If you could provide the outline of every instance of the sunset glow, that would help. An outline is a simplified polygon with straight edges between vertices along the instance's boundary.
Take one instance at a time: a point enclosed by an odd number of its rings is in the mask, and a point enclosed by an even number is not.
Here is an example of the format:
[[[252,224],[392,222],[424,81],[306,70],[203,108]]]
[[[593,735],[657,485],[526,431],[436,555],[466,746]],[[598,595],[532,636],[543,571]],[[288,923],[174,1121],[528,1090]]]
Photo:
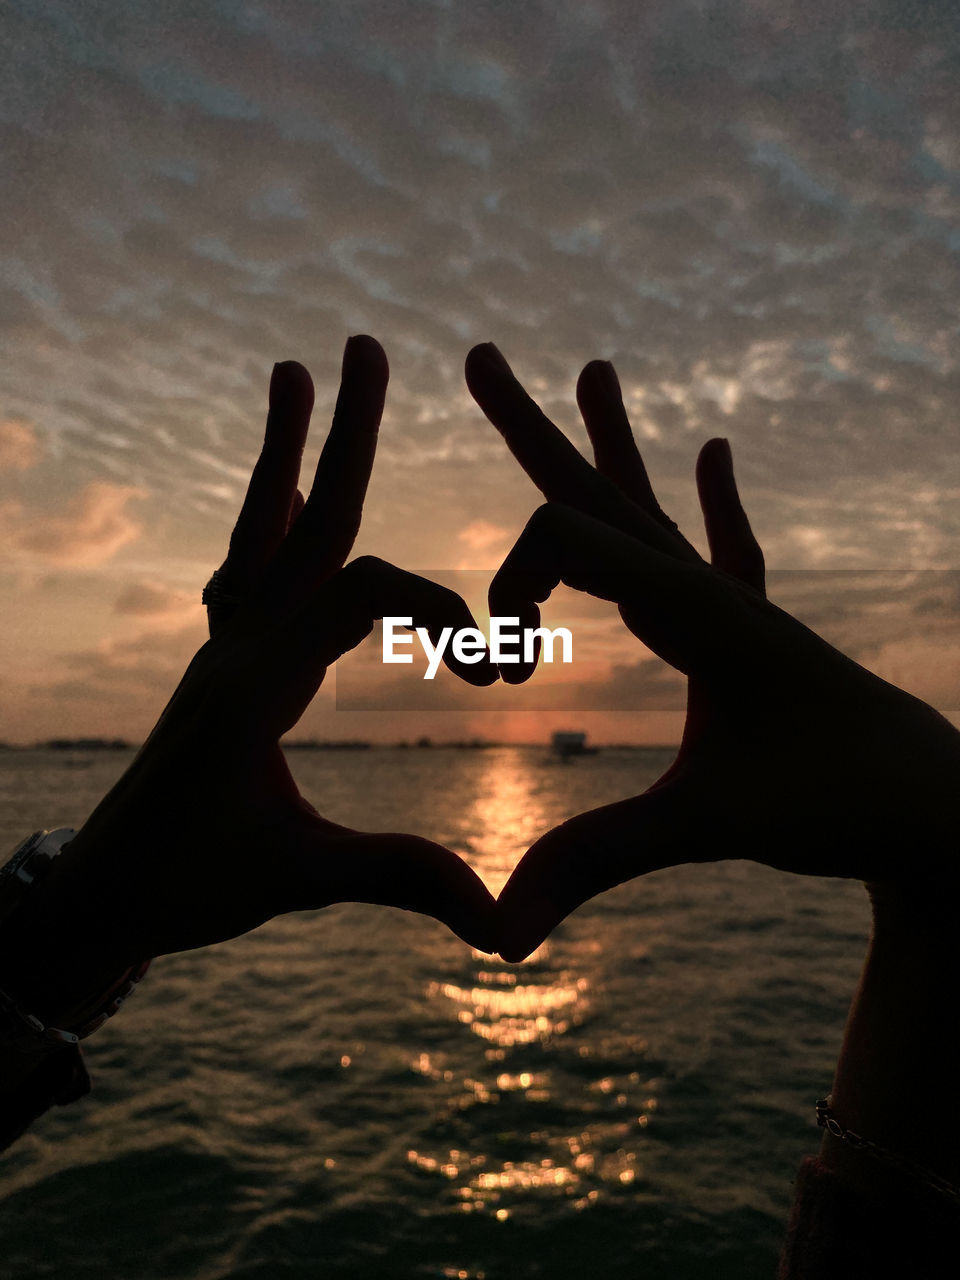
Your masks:
[[[937,34],[897,23],[850,29],[822,79],[826,31],[817,5],[782,20],[775,5],[749,4],[724,26],[699,7],[561,4],[527,23],[508,5],[484,14],[467,5],[306,6],[140,7],[49,3],[5,8],[3,360],[0,390],[0,739],[25,742],[57,734],[145,735],[204,634],[199,589],[221,559],[261,434],[272,362],[296,357],[312,369],[318,389],[308,476],[333,406],[340,353],[348,334],[366,330],[383,341],[393,368],[380,450],[358,547],[417,570],[493,571],[540,500],[465,391],[461,363],[472,342],[495,339],[547,411],[584,446],[572,390],[583,362],[612,357],[662,504],[702,547],[692,476],[697,448],[712,434],[730,438],[745,498],[772,567],[795,569],[949,569],[957,560],[960,463],[955,445],[959,134],[949,53]],[[363,713],[334,710],[331,679],[301,729],[316,737],[543,739],[564,721],[543,708]],[[579,722],[599,740],[673,741],[681,714],[654,708],[642,720],[582,697]],[[874,612],[858,657],[909,665],[912,640],[933,618],[918,604],[886,628]],[[609,621],[585,683],[647,680],[654,665]],[[957,601],[946,586],[930,645],[951,652]],[[953,675],[927,695],[951,707]],[[832,584],[812,611],[840,612]]]

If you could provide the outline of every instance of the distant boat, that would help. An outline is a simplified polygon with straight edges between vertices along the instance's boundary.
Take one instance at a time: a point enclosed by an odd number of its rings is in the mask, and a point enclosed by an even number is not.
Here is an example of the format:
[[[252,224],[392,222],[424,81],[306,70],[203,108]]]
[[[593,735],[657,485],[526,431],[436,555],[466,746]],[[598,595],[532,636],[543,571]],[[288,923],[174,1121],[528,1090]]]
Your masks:
[[[559,756],[561,760],[565,761],[572,757],[597,753],[598,748],[586,746],[587,734],[581,731],[557,731],[552,734],[552,749]]]

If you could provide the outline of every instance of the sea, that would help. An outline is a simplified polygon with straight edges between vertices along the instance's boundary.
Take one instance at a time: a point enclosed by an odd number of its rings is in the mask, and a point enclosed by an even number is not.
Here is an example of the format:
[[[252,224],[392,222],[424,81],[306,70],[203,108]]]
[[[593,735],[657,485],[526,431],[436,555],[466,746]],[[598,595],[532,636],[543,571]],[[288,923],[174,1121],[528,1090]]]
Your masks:
[[[444,1280],[627,1280],[773,1280],[799,1160],[819,1147],[813,1101],[829,1088],[847,1010],[863,956],[870,915],[862,885],[787,875],[737,860],[664,870],[610,891],[577,910],[526,962],[513,965],[472,950],[433,919],[356,903],[285,916],[227,944],[160,958],[126,1008],[87,1043],[94,1092],[79,1103],[50,1112],[0,1158],[0,1276],[150,1280],[397,1280],[404,1277]],[[420,832],[462,853],[495,892],[536,835],[583,809],[638,793],[666,768],[670,750],[611,748],[561,764],[545,747],[384,749],[291,751],[291,767],[304,793],[323,814],[353,827]],[[130,762],[131,751],[29,750],[0,755],[0,848],[9,849],[38,826],[78,825]]]

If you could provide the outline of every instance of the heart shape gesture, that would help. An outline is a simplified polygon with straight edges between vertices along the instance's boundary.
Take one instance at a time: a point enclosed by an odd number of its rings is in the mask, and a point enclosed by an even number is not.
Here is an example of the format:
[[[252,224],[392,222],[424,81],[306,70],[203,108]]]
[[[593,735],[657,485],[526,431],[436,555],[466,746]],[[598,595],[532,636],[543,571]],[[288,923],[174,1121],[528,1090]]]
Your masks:
[[[458,595],[369,556],[344,565],[357,534],[388,378],[386,358],[373,338],[348,343],[334,420],[306,502],[296,488],[313,399],[312,383],[301,365],[276,366],[265,439],[210,607],[211,640],[197,653],[153,732],[126,774],[93,813],[3,945],[31,956],[31,936],[56,939],[32,965],[28,1000],[51,1020],[67,1021],[86,997],[139,958],[231,938],[280,913],[352,900],[394,905],[436,916],[473,946],[520,960],[584,900],[631,877],[677,863],[743,856],[797,872],[859,877],[907,902],[957,879],[952,847],[960,805],[952,785],[960,766],[960,737],[933,709],[871,675],[763,598],[763,560],[739,501],[726,442],[712,440],[701,452],[696,475],[713,560],[708,566],[658,506],[633,439],[612,367],[594,362],[581,375],[578,396],[598,464],[593,468],[526,395],[495,347],[476,348],[467,359],[467,380],[473,394],[546,498],[490,585],[491,612],[537,626],[540,603],[560,581],[618,603],[625,622],[649,647],[690,677],[687,722],[679,755],[667,774],[642,795],[578,816],[537,840],[518,865],[497,903],[467,864],[449,850],[413,835],[365,834],[323,819],[300,795],[277,743],[309,704],[331,662],[359,642],[383,613],[413,614],[435,642],[442,628],[474,625]],[[467,666],[450,654],[447,664],[472,684],[488,684],[497,677],[489,661]],[[504,679],[526,679],[530,667],[505,668]],[[897,796],[906,787],[915,801],[909,812]]]
[[[670,769],[644,794],[576,816],[539,839],[523,857],[500,895],[501,955],[515,961],[529,954],[561,919],[590,897],[636,876],[681,863],[744,857],[792,872],[858,878],[869,882],[874,898],[926,911],[944,885],[957,888],[958,864],[954,851],[959,816],[960,734],[930,706],[872,675],[765,599],[763,558],[738,497],[727,442],[713,439],[700,451],[696,478],[713,563],[707,564],[659,507],[632,434],[612,366],[597,361],[584,369],[576,392],[597,464],[593,467],[530,399],[495,346],[473,349],[465,364],[469,390],[548,502],[535,513],[491,583],[490,613],[520,617],[521,627],[539,625],[539,606],[560,582],[617,603],[625,623],[649,648],[689,677],[687,718],[679,754]],[[526,680],[532,668],[523,664],[502,670],[504,680]]]
[[[376,835],[350,830],[321,817],[300,795],[278,744],[317,692],[329,664],[364,638],[383,614],[412,615],[436,643],[442,629],[474,626],[464,602],[454,593],[369,556],[346,564],[358,530],[389,375],[383,350],[365,336],[347,343],[336,412],[306,501],[296,487],[314,396],[308,373],[294,362],[274,368],[265,440],[222,568],[208,588],[210,634],[132,765],[10,920],[0,938],[0,974],[15,974],[17,998],[47,1024],[81,1026],[122,971],[142,958],[236,937],[277,914],[349,900],[388,904],[434,915],[472,945],[519,961],[585,899],[633,877],[680,863],[744,857],[796,872],[867,880],[875,906],[875,930],[834,1081],[835,1125],[824,1146],[824,1169],[850,1173],[838,1234],[827,1198],[816,1192],[811,1258],[821,1235],[850,1262],[850,1242],[878,1219],[849,1196],[864,1174],[838,1138],[871,1135],[868,1146],[921,1173],[920,1185],[957,1196],[956,1047],[950,1016],[956,996],[960,734],[930,707],[864,670],[765,599],[763,558],[739,499],[727,442],[713,439],[701,451],[695,472],[712,560],[708,565],[659,507],[632,434],[612,366],[595,361],[580,376],[577,395],[597,463],[592,467],[528,397],[495,347],[474,348],[465,370],[471,391],[547,501],[529,522],[490,586],[490,612],[538,627],[540,605],[560,582],[614,602],[631,632],[690,679],[683,744],[671,768],[643,794],[579,815],[540,838],[523,856],[496,903],[474,872],[449,849],[411,835]],[[4,1059],[8,1142],[37,1114],[38,1103],[79,1097],[86,1079],[75,1048],[47,1058],[9,1049]],[[909,1217],[899,1274],[910,1270],[932,1219]],[[488,657],[469,665],[450,654],[447,664],[474,685],[497,679]],[[529,679],[535,662],[504,667],[509,682]],[[899,1220],[905,1198],[899,1184],[890,1216]],[[955,1253],[953,1222],[943,1258]],[[67,1076],[46,1072],[59,1059]]]

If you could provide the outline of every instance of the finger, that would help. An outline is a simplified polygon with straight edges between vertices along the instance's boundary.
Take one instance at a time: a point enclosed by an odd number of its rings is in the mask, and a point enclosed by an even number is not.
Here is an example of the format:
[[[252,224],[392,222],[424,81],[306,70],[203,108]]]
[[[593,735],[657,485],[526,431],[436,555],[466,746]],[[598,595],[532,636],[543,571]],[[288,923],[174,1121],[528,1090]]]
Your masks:
[[[297,606],[310,591],[340,569],[348,557],[359,529],[364,499],[373,464],[389,374],[385,353],[373,338],[363,335],[351,338],[345,346],[340,390],[330,431],[321,452],[314,481],[303,508],[267,574],[262,589],[253,603],[255,612],[275,615]]]
[[[739,665],[750,619],[730,581],[711,572],[699,559],[695,564],[667,555],[587,515],[560,504],[546,504],[535,513],[493,579],[489,593],[491,615],[520,617],[522,626],[539,626],[539,604],[546,600],[559,583],[617,603],[628,626],[657,654],[684,673],[710,674]],[[527,662],[500,669],[503,680],[513,683],[527,678],[534,668]]]
[[[294,360],[275,365],[270,383],[269,406],[263,446],[249,483],[243,504],[232,534],[223,572],[225,577],[240,594],[250,591],[286,534],[291,506],[295,493],[314,400],[314,388],[308,371]]]
[[[713,566],[737,578],[765,595],[765,569],[763,552],[752,530],[741,502],[734,475],[730,445],[727,440],[718,438],[707,442],[700,451],[696,468],[696,480]]]
[[[374,622],[385,617],[410,618],[409,629],[424,628],[433,647],[444,645],[442,661],[454,673],[471,685],[486,686],[497,680],[497,669],[490,659],[486,644],[466,603],[456,592],[369,555],[352,562],[321,588],[297,619],[290,635],[301,651],[315,653],[327,666],[367,636]],[[459,657],[452,642],[454,634],[468,629],[478,633],[477,652]]]
[[[363,505],[373,465],[389,376],[389,369],[385,353],[377,341],[366,335],[357,335],[347,342],[343,356],[341,385],[331,427],[319,459],[313,484],[303,512],[304,527],[317,553],[316,570],[325,577],[342,567],[349,555],[360,527]]]
[[[504,358],[493,344],[482,344],[468,354],[465,369],[469,390],[487,417],[500,432],[518,462],[549,501],[563,503],[642,539],[665,553],[699,561],[699,557],[689,545],[628,498],[613,481],[593,468],[559,429],[543,413],[518,382]]]
[[[432,646],[435,671],[441,662],[463,680],[475,686],[488,686],[499,677],[483,638],[465,602],[455,592],[372,557],[360,557],[315,589],[308,603],[281,624],[261,631],[244,628],[235,633],[230,651],[197,687],[205,721],[221,736],[277,740],[297,723],[322,683],[329,666],[368,637],[375,621],[382,617],[409,618],[409,627],[421,630],[423,647]],[[458,653],[452,637],[465,630],[475,631],[476,651]]]
[[[540,604],[546,601],[562,579],[563,553],[542,555],[538,550],[539,536],[528,533],[537,517],[536,513],[492,580],[488,592],[488,607],[491,618],[500,618],[512,627],[514,619],[520,636],[536,631],[541,623]],[[523,651],[508,655],[501,654],[498,664],[500,678],[507,684],[522,684],[531,677],[539,660],[541,645],[537,636],[532,658],[525,658]]]
[[[283,863],[284,910],[309,909],[347,901],[373,903],[421,913],[441,921],[466,943],[482,951],[495,952],[498,940],[497,904],[484,884],[472,869],[452,851],[424,839],[407,835],[357,833],[314,821],[311,828],[305,825]]]
[[[624,407],[619,380],[612,363],[598,360],[588,364],[581,373],[577,386],[577,399],[592,446],[597,470],[612,481],[635,503],[686,544],[690,552],[694,550],[680,532],[678,526],[661,508],[651,484]]]
[[[253,590],[286,535],[292,499],[295,494],[314,398],[313,384],[306,369],[295,361],[274,365],[270,384],[268,413],[264,442],[250,479],[242,507],[231,536],[227,556],[218,573],[218,587],[212,599],[205,596],[210,636],[217,635],[236,613],[238,606]]]
[[[367,836],[345,842],[339,868],[337,893],[340,900],[378,903],[432,916],[448,926],[462,940],[483,951],[494,953],[498,940],[497,903],[476,873],[459,857],[445,848],[415,837]]]
[[[500,953],[507,961],[519,961],[531,953],[567,915],[592,897],[630,879],[661,868],[704,859],[708,850],[716,847],[710,841],[703,800],[690,780],[678,778],[653,791],[580,815],[560,825],[538,840],[521,859],[499,897]]]

